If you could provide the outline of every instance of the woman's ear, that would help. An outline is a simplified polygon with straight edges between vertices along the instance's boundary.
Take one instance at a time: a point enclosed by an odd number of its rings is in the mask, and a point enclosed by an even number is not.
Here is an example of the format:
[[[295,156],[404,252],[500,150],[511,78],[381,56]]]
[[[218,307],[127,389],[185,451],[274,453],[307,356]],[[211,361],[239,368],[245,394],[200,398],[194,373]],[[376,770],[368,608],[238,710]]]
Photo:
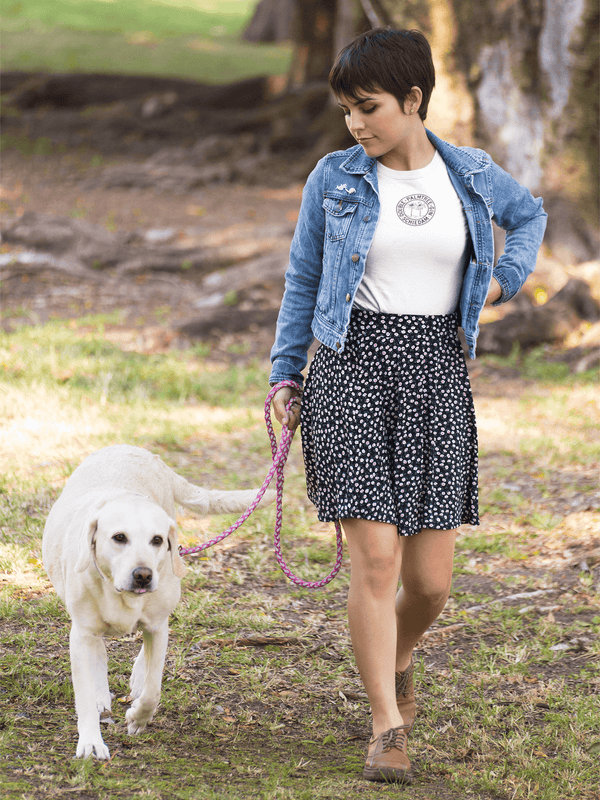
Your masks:
[[[423,94],[421,88],[417,86],[413,86],[407,95],[404,101],[404,113],[413,116],[418,113],[423,98]]]

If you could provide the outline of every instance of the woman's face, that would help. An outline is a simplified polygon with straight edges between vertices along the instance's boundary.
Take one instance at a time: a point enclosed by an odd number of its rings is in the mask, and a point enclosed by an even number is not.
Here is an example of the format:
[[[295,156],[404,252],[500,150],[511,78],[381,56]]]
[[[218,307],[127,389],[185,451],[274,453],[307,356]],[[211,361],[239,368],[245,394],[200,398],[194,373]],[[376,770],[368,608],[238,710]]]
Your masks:
[[[402,108],[395,96],[385,91],[357,92],[358,98],[355,100],[344,95],[338,96],[337,100],[344,113],[347,126],[351,134],[363,147],[368,156],[379,159],[383,165],[393,168],[398,156],[403,157],[418,126],[422,124],[417,112],[421,98],[420,89],[414,86],[413,93],[406,98]]]

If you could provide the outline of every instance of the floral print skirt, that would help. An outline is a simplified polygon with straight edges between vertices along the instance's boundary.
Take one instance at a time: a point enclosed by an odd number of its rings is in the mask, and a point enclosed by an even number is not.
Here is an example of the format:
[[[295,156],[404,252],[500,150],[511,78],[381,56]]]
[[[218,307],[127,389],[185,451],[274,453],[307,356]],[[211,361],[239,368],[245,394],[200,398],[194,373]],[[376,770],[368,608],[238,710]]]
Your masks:
[[[396,524],[400,536],[414,535],[424,528],[451,530],[464,523],[479,525],[477,490],[477,435],[473,401],[464,357],[457,330],[457,315],[396,315],[353,309],[345,349],[340,353],[322,345],[311,363],[302,400],[301,429],[308,495],[316,507],[320,521],[357,518]]]

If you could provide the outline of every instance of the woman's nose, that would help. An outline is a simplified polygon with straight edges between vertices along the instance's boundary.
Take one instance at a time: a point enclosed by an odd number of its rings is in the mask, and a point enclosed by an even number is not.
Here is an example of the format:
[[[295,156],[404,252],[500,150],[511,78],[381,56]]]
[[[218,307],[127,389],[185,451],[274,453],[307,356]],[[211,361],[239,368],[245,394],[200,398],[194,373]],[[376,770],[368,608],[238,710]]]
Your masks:
[[[348,127],[352,135],[355,136],[359,132],[364,129],[364,122],[360,119],[358,115],[354,115],[350,114],[348,121]]]

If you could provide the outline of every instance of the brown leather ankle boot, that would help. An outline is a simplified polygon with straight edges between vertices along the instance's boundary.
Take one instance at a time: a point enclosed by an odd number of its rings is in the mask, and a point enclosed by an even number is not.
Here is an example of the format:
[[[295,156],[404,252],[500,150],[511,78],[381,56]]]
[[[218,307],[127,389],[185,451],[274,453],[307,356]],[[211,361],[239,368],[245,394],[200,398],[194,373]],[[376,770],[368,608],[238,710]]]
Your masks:
[[[416,704],[414,690],[414,657],[411,655],[411,662],[404,672],[396,672],[395,676],[396,684],[396,696],[398,711],[402,716],[404,724],[407,728],[407,734],[410,733],[414,725],[416,714]]]
[[[410,773],[411,765],[407,755],[407,726],[401,726],[386,731],[370,741],[366,760],[363,772],[363,776],[366,780],[384,782],[410,783],[412,779]]]

